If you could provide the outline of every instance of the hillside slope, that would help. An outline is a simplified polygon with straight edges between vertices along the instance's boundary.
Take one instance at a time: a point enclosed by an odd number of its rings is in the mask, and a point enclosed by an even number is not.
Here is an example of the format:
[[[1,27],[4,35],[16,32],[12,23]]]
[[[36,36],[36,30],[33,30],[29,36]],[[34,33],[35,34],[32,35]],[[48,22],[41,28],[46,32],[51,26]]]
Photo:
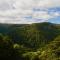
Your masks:
[[[8,35],[12,38],[10,39],[13,39],[14,42],[21,44],[23,44],[27,47],[36,48],[40,48],[38,47],[42,46],[52,40],[58,35],[60,34],[60,25],[56,25],[51,23],[43,22],[45,23],[38,23],[29,25],[27,24],[23,25],[19,25],[15,24],[15,25],[4,24],[0,24],[0,33],[2,33],[6,35]]]
[[[29,25],[25,25],[21,27],[13,27],[9,29],[10,31],[9,30],[8,35],[10,35],[10,36],[14,41],[15,42],[23,44],[27,47],[34,48],[38,48],[45,45],[47,43],[54,39],[56,36],[60,34],[60,25],[58,29],[58,26],[51,23],[48,23],[44,22],[46,23],[41,23]]]
[[[24,24],[20,25],[14,24],[10,25],[12,24],[0,24],[0,60],[6,60],[4,59],[9,60],[59,60],[60,58],[60,25],[56,24],[55,24],[44,22],[45,23],[40,23],[32,24],[28,25],[30,24]]]

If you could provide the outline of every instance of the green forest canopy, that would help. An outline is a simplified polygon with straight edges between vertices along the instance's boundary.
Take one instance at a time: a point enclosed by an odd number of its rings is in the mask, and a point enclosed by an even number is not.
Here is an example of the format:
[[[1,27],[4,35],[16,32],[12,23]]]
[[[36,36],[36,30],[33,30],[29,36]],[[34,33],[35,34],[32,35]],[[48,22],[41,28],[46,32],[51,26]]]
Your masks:
[[[50,23],[45,22],[43,23],[39,23],[28,25],[30,24],[15,25],[17,24],[13,25],[5,24],[0,24],[0,59],[3,60],[5,59],[10,60],[8,59],[13,60],[59,60],[60,58],[60,25],[58,25]]]

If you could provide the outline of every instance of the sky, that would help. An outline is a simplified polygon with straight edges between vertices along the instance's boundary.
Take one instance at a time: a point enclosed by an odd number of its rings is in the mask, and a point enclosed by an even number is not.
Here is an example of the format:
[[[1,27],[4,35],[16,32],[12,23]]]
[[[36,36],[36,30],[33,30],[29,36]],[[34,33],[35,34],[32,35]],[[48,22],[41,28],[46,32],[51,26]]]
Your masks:
[[[60,0],[0,0],[0,23],[8,23],[21,24],[29,24],[33,23],[46,22],[46,21],[49,22],[56,23],[60,24]]]

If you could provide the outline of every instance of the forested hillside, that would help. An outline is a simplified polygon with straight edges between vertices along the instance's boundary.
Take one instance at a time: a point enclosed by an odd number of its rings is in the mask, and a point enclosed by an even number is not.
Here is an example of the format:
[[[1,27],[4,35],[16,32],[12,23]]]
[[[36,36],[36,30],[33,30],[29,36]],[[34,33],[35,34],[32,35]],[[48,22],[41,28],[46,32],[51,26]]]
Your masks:
[[[24,24],[18,25],[20,24],[13,24],[15,25],[11,24],[13,25],[9,24],[0,24],[0,59],[2,60],[6,60],[4,59],[9,60],[60,60],[60,25],[58,24],[54,24],[47,22],[43,22],[45,23],[40,23],[28,24]]]

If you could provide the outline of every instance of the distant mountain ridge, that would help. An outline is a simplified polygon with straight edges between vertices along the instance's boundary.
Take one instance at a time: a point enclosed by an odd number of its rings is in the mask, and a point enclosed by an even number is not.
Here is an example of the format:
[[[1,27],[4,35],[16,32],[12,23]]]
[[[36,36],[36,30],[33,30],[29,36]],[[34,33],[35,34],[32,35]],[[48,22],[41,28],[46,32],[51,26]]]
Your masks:
[[[60,25],[53,24],[48,22],[42,22],[44,23],[40,23],[26,24],[19,24],[21,25],[17,24],[11,24],[13,25],[9,24],[0,24],[0,33],[6,34],[10,36],[14,41],[15,42],[23,44],[29,47],[30,47],[34,48],[32,47],[36,48],[37,46],[37,48],[42,45],[42,46],[47,43],[51,40],[53,40],[56,36],[60,34]],[[42,42],[44,41],[46,41],[42,44],[38,42]]]

